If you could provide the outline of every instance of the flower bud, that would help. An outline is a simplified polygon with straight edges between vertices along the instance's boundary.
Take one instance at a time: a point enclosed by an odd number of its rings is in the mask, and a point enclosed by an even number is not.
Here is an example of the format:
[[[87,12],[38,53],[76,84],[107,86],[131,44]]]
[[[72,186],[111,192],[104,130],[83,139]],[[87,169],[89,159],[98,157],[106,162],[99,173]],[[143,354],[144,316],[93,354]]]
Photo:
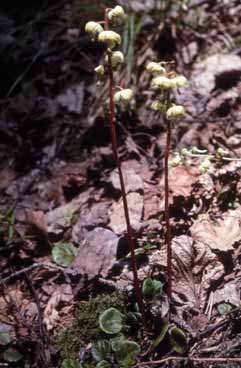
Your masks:
[[[167,110],[166,115],[167,119],[170,120],[178,120],[184,117],[185,115],[185,110],[183,106],[179,105],[174,105]]]
[[[189,155],[190,153],[188,149],[187,148],[183,148],[182,150],[181,148],[180,154],[184,157],[190,156]]]
[[[99,32],[98,41],[106,44],[108,48],[113,49],[115,46],[120,44],[121,42],[121,38],[119,34],[113,31],[102,31],[100,34]]]
[[[124,57],[123,53],[119,51],[116,51],[112,53],[111,58],[111,63],[113,68],[115,68],[121,64],[125,63],[124,62]]]
[[[173,89],[173,85],[170,79],[164,76],[158,76],[154,78],[153,78],[152,82],[152,86],[161,89],[163,91],[165,91]]]
[[[102,26],[98,23],[93,21],[89,21],[85,26],[85,32],[89,33],[91,36],[92,41],[94,41],[95,40],[97,35],[102,32],[104,31]]]
[[[159,64],[161,63],[151,62],[147,64],[146,69],[149,72],[155,75],[158,75],[165,74],[166,71],[164,67]]]
[[[171,161],[170,159],[170,163],[171,167],[176,167],[180,165],[181,163],[182,165],[182,158],[178,153]]]
[[[210,159],[207,158],[205,159],[204,160],[199,167],[199,172],[202,174],[204,174],[208,172],[211,167],[211,163]]]
[[[225,150],[220,147],[216,150],[216,156],[217,158],[222,159],[223,157],[228,155],[229,153],[229,151]]]
[[[154,101],[151,105],[151,109],[153,109],[155,111],[161,112],[165,112],[166,108],[166,105],[162,103],[163,102],[156,100],[158,101]]]
[[[174,84],[175,84],[175,87],[178,88],[182,88],[186,86],[187,84],[187,80],[183,75],[179,75],[172,79]]]
[[[124,89],[120,91],[119,91],[114,94],[114,103],[115,105],[119,105],[124,104],[122,105],[126,106],[132,98],[133,96],[133,91],[130,89]]]
[[[100,65],[98,66],[94,69],[96,74],[98,78],[98,79],[102,79],[103,75],[104,77],[105,71],[103,65]]]
[[[108,12],[108,18],[112,23],[117,24],[122,23],[125,19],[125,14],[124,9],[120,6],[118,5],[116,6]]]

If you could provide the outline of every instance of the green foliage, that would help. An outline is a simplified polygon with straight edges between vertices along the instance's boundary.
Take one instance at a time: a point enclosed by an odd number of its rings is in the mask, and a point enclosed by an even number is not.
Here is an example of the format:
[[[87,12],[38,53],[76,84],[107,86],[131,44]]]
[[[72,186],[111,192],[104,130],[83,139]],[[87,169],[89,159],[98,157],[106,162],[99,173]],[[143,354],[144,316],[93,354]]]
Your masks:
[[[116,359],[121,367],[126,368],[130,367],[134,362],[135,357],[140,353],[140,346],[136,342],[127,340],[120,340],[119,344],[116,345],[115,356]]]
[[[16,349],[12,348],[8,348],[8,349],[4,351],[3,356],[4,360],[10,363],[15,362],[16,362],[20,361],[23,357]]]
[[[111,364],[107,361],[105,360],[101,360],[103,361],[98,362],[96,366],[96,368],[111,368]]]
[[[183,331],[175,326],[169,330],[169,332],[170,342],[173,350],[178,353],[183,353],[186,351],[187,347],[187,341],[186,336]]]
[[[99,323],[101,330],[108,334],[115,334],[120,332],[122,328],[122,324],[123,316],[117,309],[113,308],[109,308],[100,315],[99,319]]]
[[[112,307],[117,309],[125,314],[127,301],[125,294],[119,292],[115,292],[107,295],[101,295],[95,298],[90,299],[88,302],[79,303],[76,312],[76,317],[72,324],[67,329],[60,333],[56,340],[56,345],[63,359],[71,359],[75,360],[82,346],[84,346],[90,342],[101,340],[102,334],[99,325],[99,316],[106,310]]]
[[[111,349],[111,344],[109,340],[102,339],[104,340],[100,340],[92,344],[92,355],[93,357],[97,362],[105,360],[110,355]]]
[[[152,279],[150,278],[146,278],[143,283],[142,288],[143,296],[147,299],[153,299],[156,295],[160,295],[162,291],[163,285],[159,280]]]
[[[3,331],[1,332],[0,333],[0,345],[4,346],[10,343],[11,341],[11,337],[8,332]]]
[[[61,365],[61,368],[81,368],[81,364],[80,364],[74,360],[72,359],[64,359]]]
[[[53,261],[57,264],[63,267],[68,267],[74,260],[77,254],[77,249],[70,243],[59,243],[52,249],[52,253]]]
[[[152,349],[155,349],[164,339],[168,331],[169,327],[169,323],[164,323],[164,325],[163,325],[160,333],[156,339],[154,341],[152,347]]]
[[[223,315],[231,311],[232,310],[232,306],[230,304],[226,303],[223,303],[219,304],[217,308],[220,315]]]

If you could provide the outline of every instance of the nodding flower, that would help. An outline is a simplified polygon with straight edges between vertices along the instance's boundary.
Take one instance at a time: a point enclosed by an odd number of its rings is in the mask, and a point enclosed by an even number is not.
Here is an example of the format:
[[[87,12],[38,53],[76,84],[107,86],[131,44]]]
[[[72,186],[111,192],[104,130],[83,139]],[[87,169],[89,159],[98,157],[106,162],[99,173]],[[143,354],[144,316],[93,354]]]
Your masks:
[[[117,24],[122,23],[125,19],[125,14],[124,9],[120,6],[118,5],[112,9],[108,12],[108,18],[112,23]]]
[[[111,55],[111,64],[113,68],[115,68],[124,63],[124,56],[122,52],[120,51],[114,51]]]
[[[122,105],[126,106],[132,98],[133,96],[133,91],[130,89],[124,89],[120,91],[119,91],[114,94],[114,101],[115,105],[119,105],[124,104]]]
[[[120,45],[121,41],[121,36],[117,33],[113,31],[109,30],[105,30],[107,31],[102,31],[100,34],[99,32],[98,41],[106,44],[108,48],[113,49],[116,45]]]
[[[164,67],[159,63],[155,62],[149,62],[146,67],[146,70],[151,73],[155,75],[162,75],[166,73],[166,71]]]
[[[98,34],[104,31],[103,27],[98,23],[93,21],[90,21],[86,23],[85,28],[85,32],[89,33],[91,35],[91,39],[94,41],[97,37]]]
[[[166,116],[168,120],[178,120],[184,117],[185,117],[185,110],[183,106],[179,105],[174,105],[168,109],[166,113]]]
[[[158,76],[154,78],[153,77],[152,83],[152,87],[154,87],[158,88],[162,91],[166,91],[170,90],[174,88],[174,86],[171,79],[168,78],[164,76]]]
[[[96,74],[98,78],[98,79],[102,79],[102,77],[103,77],[105,73],[105,69],[104,69],[103,65],[100,65],[98,66],[94,69]]]
[[[161,102],[162,101],[157,100],[155,101],[151,104],[151,109],[155,111],[161,112],[165,112],[166,110],[166,105]]]

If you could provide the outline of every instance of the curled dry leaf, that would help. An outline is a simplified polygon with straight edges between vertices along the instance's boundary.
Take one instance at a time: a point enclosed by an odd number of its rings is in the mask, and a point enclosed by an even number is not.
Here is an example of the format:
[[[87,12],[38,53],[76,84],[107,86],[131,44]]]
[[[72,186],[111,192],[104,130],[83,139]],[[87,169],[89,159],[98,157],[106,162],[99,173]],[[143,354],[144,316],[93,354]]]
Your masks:
[[[196,309],[201,312],[203,310],[206,303],[209,290],[212,283],[220,279],[224,274],[224,267],[218,260],[215,254],[213,254],[209,247],[203,243],[199,242],[195,242],[189,237],[184,235],[179,237],[174,238],[172,242],[173,256],[173,273],[174,277],[173,290],[173,294],[174,300],[178,303],[179,307],[177,307],[178,313],[181,314],[184,306]]]
[[[212,250],[226,251],[233,250],[234,243],[241,240],[241,226],[240,222],[241,212],[241,207],[235,210],[231,210],[224,214],[222,219],[212,220],[209,215],[205,214],[204,215],[200,215],[191,228],[191,233],[194,240],[200,241],[208,245]]]

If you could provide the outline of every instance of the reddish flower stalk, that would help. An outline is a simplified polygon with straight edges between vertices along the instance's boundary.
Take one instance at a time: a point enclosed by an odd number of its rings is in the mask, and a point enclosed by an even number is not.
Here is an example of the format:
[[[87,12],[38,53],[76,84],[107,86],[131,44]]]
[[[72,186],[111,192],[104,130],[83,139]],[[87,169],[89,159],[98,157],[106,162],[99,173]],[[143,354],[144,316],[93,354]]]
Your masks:
[[[114,85],[113,72],[111,58],[111,51],[107,50],[108,64],[108,74],[109,84],[108,88],[109,100],[109,126],[111,137],[112,145],[112,149],[114,157],[118,171],[120,182],[123,204],[126,223],[127,231],[127,236],[131,257],[133,277],[134,287],[136,294],[139,308],[142,315],[143,321],[145,321],[144,308],[142,293],[138,277],[136,257],[135,256],[135,243],[133,233],[131,226],[126,193],[124,180],[122,171],[121,164],[118,153],[118,148],[116,132],[115,125],[114,98]],[[105,29],[108,29],[108,16],[107,18],[108,9],[106,9],[105,16]]]
[[[167,295],[169,300],[169,304],[171,302],[172,290],[172,258],[171,237],[170,220],[169,197],[169,166],[168,168],[170,150],[171,134],[171,121],[166,118],[166,114],[164,114],[164,123],[167,128],[166,139],[166,143],[164,161],[164,177],[165,185],[164,183],[165,199],[165,216],[166,234],[167,256],[167,276],[168,280],[167,283]],[[167,105],[169,105],[169,94],[167,97]]]

